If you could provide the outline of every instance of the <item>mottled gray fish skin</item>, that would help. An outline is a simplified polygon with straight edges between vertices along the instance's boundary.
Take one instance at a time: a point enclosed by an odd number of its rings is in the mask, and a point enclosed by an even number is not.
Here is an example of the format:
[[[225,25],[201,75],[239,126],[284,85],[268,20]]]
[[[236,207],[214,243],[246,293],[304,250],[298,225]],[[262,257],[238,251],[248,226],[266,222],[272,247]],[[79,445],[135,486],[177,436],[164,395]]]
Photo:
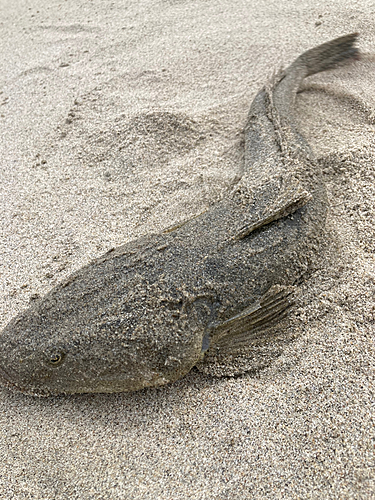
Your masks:
[[[321,176],[308,145],[295,128],[293,120],[294,100],[302,80],[309,75],[332,68],[343,61],[357,58],[358,52],[353,45],[358,35],[352,34],[329,42],[306,52],[258,93],[250,109],[245,132],[245,166],[242,178],[226,197],[208,211],[172,230],[140,238],[109,252],[75,273],[34,305],[11,321],[1,334],[0,373],[2,383],[15,390],[34,395],[132,391],[168,383],[183,377],[195,364],[208,370],[216,355],[231,359],[236,352],[247,352],[257,368],[257,359],[272,340],[269,333],[293,304],[293,289],[314,265],[322,241],[327,209],[326,193]]]

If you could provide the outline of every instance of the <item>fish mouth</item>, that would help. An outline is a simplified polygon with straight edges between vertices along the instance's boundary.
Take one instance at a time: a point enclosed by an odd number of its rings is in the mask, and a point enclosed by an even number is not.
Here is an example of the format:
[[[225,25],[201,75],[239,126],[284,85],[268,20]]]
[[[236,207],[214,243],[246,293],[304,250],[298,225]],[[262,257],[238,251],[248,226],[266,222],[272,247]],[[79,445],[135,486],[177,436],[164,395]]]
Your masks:
[[[2,366],[0,365],[0,384],[8,388],[22,392],[23,392],[23,389],[16,384],[12,379],[10,375],[6,372]]]
[[[27,395],[37,396],[42,397],[46,397],[50,394],[48,392],[38,389],[22,387],[12,380],[12,377],[4,369],[0,364],[0,384],[4,387],[13,391]]]

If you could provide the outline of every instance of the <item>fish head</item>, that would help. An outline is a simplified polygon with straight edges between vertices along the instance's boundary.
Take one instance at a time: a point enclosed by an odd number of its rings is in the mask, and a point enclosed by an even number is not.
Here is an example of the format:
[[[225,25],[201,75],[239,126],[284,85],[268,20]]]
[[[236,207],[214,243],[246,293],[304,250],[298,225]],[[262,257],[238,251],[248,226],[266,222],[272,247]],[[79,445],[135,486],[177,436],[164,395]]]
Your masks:
[[[82,352],[74,338],[68,339],[62,335],[58,336],[62,329],[56,324],[53,332],[48,323],[48,319],[37,310],[29,309],[19,315],[2,331],[0,339],[1,344],[0,357],[0,379],[2,384],[14,390],[33,395],[46,396],[51,394],[79,392],[79,387],[87,374],[81,373],[84,363],[78,361],[82,356]]]
[[[12,389],[31,395],[45,396],[53,394],[98,393],[132,391],[151,386],[163,385],[184,376],[201,358],[203,333],[202,318],[206,309],[199,300],[195,301],[183,294],[172,294],[167,297],[158,286],[145,284],[144,280],[136,280],[128,273],[128,288],[124,283],[87,280],[87,270],[67,285],[59,286],[34,305],[12,320],[0,334],[0,381]]]

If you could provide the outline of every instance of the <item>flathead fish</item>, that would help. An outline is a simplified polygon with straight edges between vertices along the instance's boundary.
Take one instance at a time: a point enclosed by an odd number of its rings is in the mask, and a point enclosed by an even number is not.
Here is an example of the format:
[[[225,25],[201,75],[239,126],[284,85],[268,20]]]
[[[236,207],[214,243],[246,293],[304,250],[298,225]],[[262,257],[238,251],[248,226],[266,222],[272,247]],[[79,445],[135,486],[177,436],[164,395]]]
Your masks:
[[[252,103],[245,128],[245,165],[242,177],[226,196],[206,212],[170,230],[140,238],[107,253],[76,272],[35,304],[12,320],[0,334],[0,378],[2,383],[16,390],[35,395],[132,391],[173,382],[186,374],[195,365],[219,375],[239,373],[242,369],[230,364],[239,353],[247,358],[246,370],[267,365],[272,356],[273,335],[292,303],[294,290],[316,261],[324,231],[327,209],[327,197],[321,174],[308,145],[296,128],[293,117],[294,101],[302,80],[307,76],[336,67],[339,63],[357,58],[358,50],[353,46],[358,35],[350,34],[306,51],[259,92]]]

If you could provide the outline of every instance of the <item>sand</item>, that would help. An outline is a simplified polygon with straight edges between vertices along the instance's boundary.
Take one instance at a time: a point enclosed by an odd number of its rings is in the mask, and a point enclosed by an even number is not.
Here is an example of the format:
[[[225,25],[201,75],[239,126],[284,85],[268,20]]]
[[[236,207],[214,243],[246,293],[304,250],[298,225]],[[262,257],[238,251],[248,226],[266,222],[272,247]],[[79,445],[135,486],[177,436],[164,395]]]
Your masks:
[[[127,394],[35,398],[0,389],[0,499],[150,499],[154,500],[335,499],[375,499],[374,452],[375,190],[375,106],[373,2],[340,0],[329,3],[222,0],[218,2],[171,0],[129,2],[30,0],[26,2],[1,2],[0,171],[0,329],[38,294],[42,295],[71,273],[105,251],[143,234],[155,232],[201,212],[224,194],[239,173],[240,158],[239,141],[252,98],[272,73],[310,47],[354,30],[361,33],[359,45],[364,55],[360,62],[309,79],[297,100],[300,127],[310,142],[323,169],[331,206],[327,222],[327,249],[316,272],[301,285],[301,300],[290,317],[295,339],[268,369],[236,378],[212,378],[193,369],[187,377],[169,386]],[[175,132],[188,123],[186,136]]]

